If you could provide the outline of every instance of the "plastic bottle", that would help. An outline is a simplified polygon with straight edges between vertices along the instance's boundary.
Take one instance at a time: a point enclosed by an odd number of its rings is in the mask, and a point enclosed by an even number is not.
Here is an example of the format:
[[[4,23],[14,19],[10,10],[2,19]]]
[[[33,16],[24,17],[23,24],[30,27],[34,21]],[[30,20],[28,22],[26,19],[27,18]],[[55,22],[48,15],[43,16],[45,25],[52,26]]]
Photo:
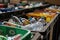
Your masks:
[[[22,27],[20,25],[9,22],[2,22],[2,24],[8,26],[17,28],[15,27],[20,28]]]
[[[36,21],[37,20],[33,17],[30,18],[30,23],[35,23]]]
[[[20,25],[22,25],[22,23],[18,17],[14,16],[12,18],[14,22],[15,22]]]
[[[18,10],[18,7],[15,7],[15,10]]]
[[[33,31],[41,31],[43,28],[43,24],[41,22],[37,22],[31,25],[33,27]]]
[[[12,37],[7,37],[7,40],[21,40],[21,35],[19,34],[17,35],[16,35]]]
[[[44,27],[46,24],[46,22],[44,18],[41,18],[37,21],[40,22],[43,24]]]
[[[32,25],[30,24],[24,26],[22,26],[22,29],[31,30],[34,28],[30,26]]]

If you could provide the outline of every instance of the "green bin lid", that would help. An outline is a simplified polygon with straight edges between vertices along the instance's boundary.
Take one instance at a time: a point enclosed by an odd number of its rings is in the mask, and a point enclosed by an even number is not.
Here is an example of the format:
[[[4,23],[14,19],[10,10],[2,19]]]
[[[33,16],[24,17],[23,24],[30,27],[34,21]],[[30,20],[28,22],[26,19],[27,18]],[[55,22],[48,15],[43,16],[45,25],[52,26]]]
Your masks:
[[[1,35],[0,36],[0,40],[7,40],[7,38]]]

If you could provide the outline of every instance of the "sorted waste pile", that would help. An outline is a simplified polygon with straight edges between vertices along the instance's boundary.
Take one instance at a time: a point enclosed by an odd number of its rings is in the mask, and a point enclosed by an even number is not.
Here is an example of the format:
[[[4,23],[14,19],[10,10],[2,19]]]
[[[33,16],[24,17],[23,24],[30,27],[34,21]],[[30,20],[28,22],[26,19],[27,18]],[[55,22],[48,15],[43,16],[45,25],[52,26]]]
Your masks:
[[[43,9],[45,10],[37,10],[33,12],[29,13],[26,14],[26,15],[28,18],[29,19],[20,17],[19,18],[15,16],[11,16],[13,17],[7,21],[9,22],[3,22],[4,25],[11,26],[19,28],[25,29],[33,31],[41,31],[45,25],[46,26],[49,22],[50,24],[51,19],[52,21],[55,16],[57,12],[54,12],[54,10]]]
[[[20,10],[24,10],[24,9],[37,7],[45,5],[41,2],[37,3],[27,3],[21,2],[21,3],[13,5],[8,3],[8,7],[6,8],[0,8],[0,13],[12,12]]]
[[[60,8],[59,10],[60,7],[55,6],[51,6],[51,7],[41,10],[35,10],[34,12],[28,13],[24,16],[27,16],[27,18],[20,17],[14,16],[13,16],[7,21],[0,22],[0,40],[4,40],[2,39],[7,40],[27,40],[27,39],[31,40],[31,32],[30,31],[40,31],[44,28],[42,27],[44,27],[52,21],[50,20],[54,20],[53,19],[56,15],[56,14],[60,12]],[[31,30],[29,31],[27,30]]]

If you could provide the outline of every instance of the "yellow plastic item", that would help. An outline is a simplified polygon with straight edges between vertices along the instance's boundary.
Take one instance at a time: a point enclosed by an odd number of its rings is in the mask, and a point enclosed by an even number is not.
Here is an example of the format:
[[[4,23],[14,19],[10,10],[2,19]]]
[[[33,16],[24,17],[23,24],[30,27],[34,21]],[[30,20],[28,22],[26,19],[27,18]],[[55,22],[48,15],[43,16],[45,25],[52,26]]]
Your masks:
[[[54,14],[51,15],[51,14],[47,15],[46,16],[46,22],[49,22],[54,18]]]
[[[32,17],[39,17],[43,16],[43,13],[29,13],[25,16]]]
[[[51,20],[50,16],[49,18],[48,16],[46,19],[46,22],[50,22]]]
[[[60,12],[60,10],[56,10],[59,12]]]
[[[27,25],[31,23],[30,22],[29,20],[25,20],[23,23],[23,25]]]

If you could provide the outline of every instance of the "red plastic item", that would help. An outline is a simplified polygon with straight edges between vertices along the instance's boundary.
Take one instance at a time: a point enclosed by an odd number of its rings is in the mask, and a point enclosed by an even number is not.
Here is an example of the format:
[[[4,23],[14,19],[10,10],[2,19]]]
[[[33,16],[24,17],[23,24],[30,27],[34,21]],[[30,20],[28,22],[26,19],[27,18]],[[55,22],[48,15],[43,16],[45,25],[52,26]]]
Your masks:
[[[5,5],[4,4],[0,4],[0,8],[4,8]]]
[[[14,36],[14,40],[20,40],[21,37],[19,33],[18,35]]]

